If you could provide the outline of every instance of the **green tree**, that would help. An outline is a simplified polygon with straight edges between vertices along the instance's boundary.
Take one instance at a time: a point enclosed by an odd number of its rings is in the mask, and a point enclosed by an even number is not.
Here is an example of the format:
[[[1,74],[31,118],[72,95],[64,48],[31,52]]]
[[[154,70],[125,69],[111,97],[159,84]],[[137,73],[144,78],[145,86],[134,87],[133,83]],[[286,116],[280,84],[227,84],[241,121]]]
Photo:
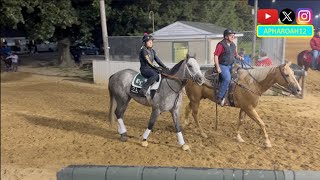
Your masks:
[[[110,5],[112,9],[110,18],[108,20],[109,34],[114,35],[142,35],[143,31],[152,32],[152,23],[148,18],[150,10],[154,12],[155,26],[155,30],[159,29],[177,21],[194,21],[211,23],[219,26],[232,28],[238,31],[247,30],[251,30],[253,25],[253,18],[251,14],[251,7],[248,5],[246,0],[232,0],[228,1],[214,0],[198,1],[200,0],[183,0],[185,1],[177,0],[128,0],[124,1],[112,1]]]
[[[91,37],[91,32],[96,25],[100,24],[99,13],[99,0],[12,0],[10,1],[4,1],[0,9],[2,13],[0,23],[0,25],[8,27],[17,27],[18,24],[22,24],[26,30],[29,38],[34,39],[47,40],[45,39],[53,38],[58,41],[58,48],[59,58],[56,63],[63,66],[69,66],[73,65],[70,55],[70,42],[75,39],[89,40]]]

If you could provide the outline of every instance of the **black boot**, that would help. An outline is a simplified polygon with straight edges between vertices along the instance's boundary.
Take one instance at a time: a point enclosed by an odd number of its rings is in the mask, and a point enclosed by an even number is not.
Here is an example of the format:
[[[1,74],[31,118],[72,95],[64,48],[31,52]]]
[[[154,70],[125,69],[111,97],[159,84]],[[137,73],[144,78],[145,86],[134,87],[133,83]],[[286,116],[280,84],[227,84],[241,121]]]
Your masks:
[[[144,96],[146,96],[146,94],[149,88],[156,80],[156,79],[152,77],[150,78],[149,78],[145,84],[144,83],[142,87],[139,91],[139,95]]]
[[[147,96],[146,95],[148,88],[149,87],[142,87],[138,92],[139,95],[143,97],[143,96]]]

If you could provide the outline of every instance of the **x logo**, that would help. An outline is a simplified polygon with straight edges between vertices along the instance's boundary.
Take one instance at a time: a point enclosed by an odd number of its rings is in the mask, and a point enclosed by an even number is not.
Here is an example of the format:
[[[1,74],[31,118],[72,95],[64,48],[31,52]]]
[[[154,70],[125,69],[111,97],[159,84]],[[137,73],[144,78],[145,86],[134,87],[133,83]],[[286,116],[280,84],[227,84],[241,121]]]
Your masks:
[[[295,15],[294,11],[293,11],[290,9],[283,9],[280,14],[280,19],[283,24],[289,24],[293,23],[293,22],[295,19]]]
[[[281,13],[284,14],[285,18],[281,21],[284,21],[286,18],[288,21],[292,21],[292,20],[289,15],[293,12],[289,12],[288,14],[284,11]]]

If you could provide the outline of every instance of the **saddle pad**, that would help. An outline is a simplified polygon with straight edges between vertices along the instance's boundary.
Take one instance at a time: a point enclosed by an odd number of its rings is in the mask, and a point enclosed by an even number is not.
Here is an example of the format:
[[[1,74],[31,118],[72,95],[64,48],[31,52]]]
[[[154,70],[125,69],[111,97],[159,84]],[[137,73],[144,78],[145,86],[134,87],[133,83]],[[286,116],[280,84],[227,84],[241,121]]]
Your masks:
[[[146,79],[141,73],[137,73],[139,74],[136,74],[132,81],[132,86],[138,88],[142,88],[142,85],[147,81],[147,77]]]
[[[143,84],[146,83],[147,79],[148,78],[146,78],[140,73],[139,73],[133,78],[132,82],[132,86],[136,88],[142,88]],[[151,90],[157,90],[159,88],[161,80],[161,75],[159,75],[159,81],[156,82],[151,85]]]
[[[216,71],[215,68],[211,68],[213,69],[210,69],[206,71],[205,70],[204,77],[208,80],[213,80],[219,75]]]

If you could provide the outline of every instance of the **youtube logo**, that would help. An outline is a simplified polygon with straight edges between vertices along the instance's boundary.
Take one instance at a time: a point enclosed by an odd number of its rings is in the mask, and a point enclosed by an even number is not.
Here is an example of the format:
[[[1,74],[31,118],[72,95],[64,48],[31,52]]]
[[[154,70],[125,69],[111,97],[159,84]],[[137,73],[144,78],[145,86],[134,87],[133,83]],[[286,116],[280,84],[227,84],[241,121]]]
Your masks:
[[[258,10],[257,19],[258,23],[263,24],[276,24],[278,21],[278,10],[276,9],[260,9]]]

